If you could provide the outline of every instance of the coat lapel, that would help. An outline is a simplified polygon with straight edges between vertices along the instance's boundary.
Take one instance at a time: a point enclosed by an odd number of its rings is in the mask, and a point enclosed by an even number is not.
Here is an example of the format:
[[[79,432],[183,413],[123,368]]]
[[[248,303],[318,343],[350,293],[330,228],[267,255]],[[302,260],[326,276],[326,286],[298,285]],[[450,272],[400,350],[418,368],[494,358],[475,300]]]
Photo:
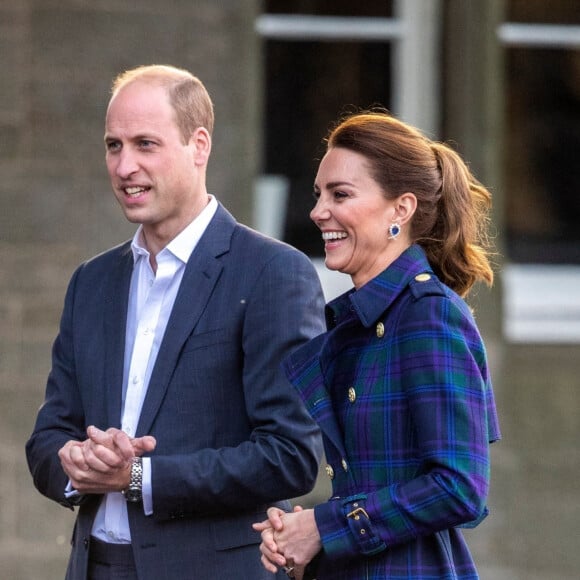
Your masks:
[[[236,223],[233,217],[220,205],[216,213],[192,254],[186,266],[184,274],[151,377],[141,413],[137,431],[138,436],[149,433],[178,362],[182,347],[191,334],[204,311],[222,271],[224,265],[216,258],[229,250],[231,237]]]
[[[108,420],[107,425],[112,426],[120,426],[123,386],[125,339],[128,301],[133,264],[133,258],[129,243],[121,252],[120,258],[111,273],[104,308],[105,352],[105,386],[107,413]]]

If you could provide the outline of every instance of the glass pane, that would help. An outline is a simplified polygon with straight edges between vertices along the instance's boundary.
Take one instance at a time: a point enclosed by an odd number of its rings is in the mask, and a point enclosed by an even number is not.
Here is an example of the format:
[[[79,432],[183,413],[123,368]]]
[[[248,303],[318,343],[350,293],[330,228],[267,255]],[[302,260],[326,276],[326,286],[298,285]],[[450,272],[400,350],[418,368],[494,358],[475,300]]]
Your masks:
[[[392,0],[366,0],[363,2],[354,2],[350,0],[267,0],[264,4],[264,13],[300,14],[311,15],[338,16],[352,16],[365,17],[369,16],[390,17],[392,14]]]
[[[506,138],[505,159],[506,239],[509,258],[516,262],[559,263],[580,263],[580,51],[569,49],[526,48],[506,49]],[[510,0],[508,13],[511,21],[545,24],[577,24],[580,19],[580,4],[575,0],[555,0],[550,2],[525,0]]]
[[[539,24],[580,24],[580,3],[576,0],[508,0],[506,8],[506,20],[510,22],[532,23]]]
[[[311,256],[323,255],[323,248],[317,228],[311,223],[308,214],[313,205],[313,183],[319,161],[324,151],[322,140],[332,123],[345,112],[375,106],[388,107],[390,102],[390,65],[391,53],[389,44],[377,43],[291,42],[269,41],[265,45],[266,62],[265,95],[266,109],[264,124],[265,144],[263,173],[284,175],[291,181],[284,239]]]

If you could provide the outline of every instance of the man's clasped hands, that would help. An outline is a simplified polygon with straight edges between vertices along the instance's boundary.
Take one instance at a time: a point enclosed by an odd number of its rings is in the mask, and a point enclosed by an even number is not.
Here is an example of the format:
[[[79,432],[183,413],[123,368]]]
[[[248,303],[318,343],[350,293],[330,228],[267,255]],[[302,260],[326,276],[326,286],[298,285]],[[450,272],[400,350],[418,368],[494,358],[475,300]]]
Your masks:
[[[154,450],[157,442],[153,436],[145,436],[137,438],[131,438],[123,430],[112,428],[103,431],[94,426],[88,426],[87,431],[87,438],[83,441],[70,440],[60,449],[58,454],[63,468],[69,478],[73,488],[81,494],[99,494],[126,489],[129,485],[131,464],[132,459]]]

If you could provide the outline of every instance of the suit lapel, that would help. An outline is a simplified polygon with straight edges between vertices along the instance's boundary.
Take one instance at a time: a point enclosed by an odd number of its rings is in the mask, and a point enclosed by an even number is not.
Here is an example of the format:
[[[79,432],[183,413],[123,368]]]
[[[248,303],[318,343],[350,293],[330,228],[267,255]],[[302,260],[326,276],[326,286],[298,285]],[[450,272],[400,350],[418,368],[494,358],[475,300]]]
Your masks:
[[[105,352],[105,387],[107,412],[108,420],[107,425],[117,427],[120,423],[122,402],[126,325],[129,291],[133,265],[133,257],[129,244],[123,250],[111,274],[104,306]]]
[[[141,413],[137,431],[138,436],[149,433],[178,362],[183,345],[193,331],[206,308],[214,288],[224,267],[217,257],[228,251],[233,230],[236,224],[232,216],[220,205],[215,215],[188,261],[151,377]]]

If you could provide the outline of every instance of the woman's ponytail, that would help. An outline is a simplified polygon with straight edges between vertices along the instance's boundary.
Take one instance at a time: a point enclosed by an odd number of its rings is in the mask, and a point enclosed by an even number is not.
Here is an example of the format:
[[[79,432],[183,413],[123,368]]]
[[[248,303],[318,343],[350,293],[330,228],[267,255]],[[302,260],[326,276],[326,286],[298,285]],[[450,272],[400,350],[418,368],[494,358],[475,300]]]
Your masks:
[[[431,147],[441,175],[441,184],[437,215],[433,230],[425,238],[416,240],[425,249],[431,264],[444,282],[462,296],[468,293],[475,282],[482,281],[489,285],[493,284],[493,272],[488,259],[489,241],[488,232],[491,204],[491,194],[473,175],[458,154],[445,144],[432,142]]]

